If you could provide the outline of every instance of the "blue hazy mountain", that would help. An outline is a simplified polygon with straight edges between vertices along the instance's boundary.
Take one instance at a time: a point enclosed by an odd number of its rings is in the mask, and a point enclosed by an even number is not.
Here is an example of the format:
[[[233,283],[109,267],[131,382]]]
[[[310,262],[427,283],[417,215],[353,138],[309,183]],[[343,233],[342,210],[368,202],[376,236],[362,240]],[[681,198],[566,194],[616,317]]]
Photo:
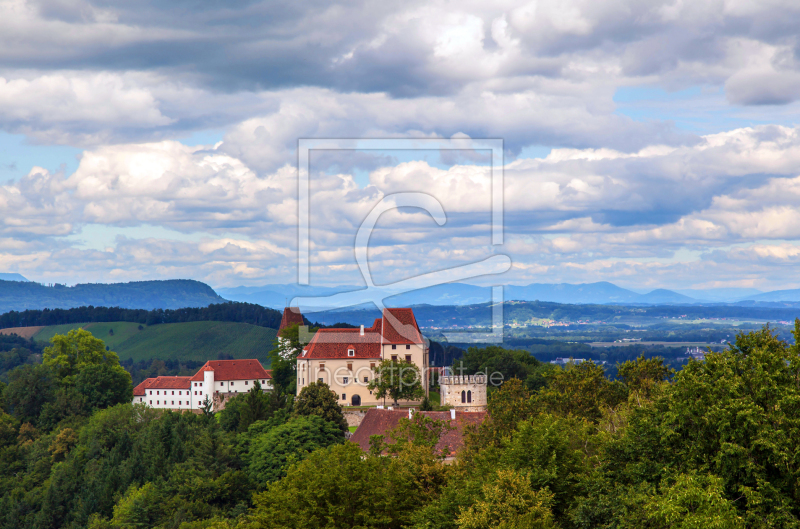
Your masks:
[[[676,289],[673,291],[698,300],[702,300],[710,302],[733,302],[744,299],[752,299],[752,297],[763,293],[763,291],[752,288],[715,288],[711,289],[700,290],[696,289]]]
[[[777,302],[800,301],[800,289],[790,289],[788,290],[782,290],[772,291],[740,298],[740,300],[744,301]]]
[[[58,284],[47,286],[34,282],[6,281],[0,280],[0,313],[30,309],[61,308],[71,308],[90,305],[97,306],[148,309],[175,309],[187,307],[205,307],[212,303],[221,303],[225,301],[210,287],[202,282],[191,280],[139,281],[138,282],[103,284],[102,283],[80,284],[70,287]]]
[[[536,283],[527,285],[505,285],[504,290],[504,300],[532,301],[536,300],[575,304],[672,304],[697,303],[697,300],[675,292],[661,289],[642,294],[620,287],[609,282],[574,284],[565,283],[557,284]],[[384,303],[388,306],[405,306],[426,304],[433,305],[465,305],[491,302],[492,291],[491,287],[483,287],[460,283],[448,283],[399,294],[389,291],[385,292]],[[340,292],[360,290],[365,287],[355,285],[330,287],[301,286],[293,284],[252,287],[220,288],[216,291],[226,299],[254,303],[277,309],[284,307],[295,296],[328,296]]]
[[[30,281],[19,273],[0,273],[0,280],[7,281],[28,282]]]

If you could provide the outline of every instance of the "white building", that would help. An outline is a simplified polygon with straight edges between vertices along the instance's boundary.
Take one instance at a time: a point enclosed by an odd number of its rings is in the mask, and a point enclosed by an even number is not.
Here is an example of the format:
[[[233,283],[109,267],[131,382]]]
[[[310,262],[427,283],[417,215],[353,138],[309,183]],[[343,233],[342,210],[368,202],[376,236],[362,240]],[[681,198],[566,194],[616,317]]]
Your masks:
[[[142,403],[155,408],[178,410],[201,410],[207,397],[213,404],[215,411],[222,409],[227,398],[236,394],[248,392],[258,381],[264,391],[272,390],[272,376],[270,371],[263,368],[259,361],[252,359],[243,360],[224,360],[208,361],[193,377],[164,376],[146,379],[134,389],[133,404]]]

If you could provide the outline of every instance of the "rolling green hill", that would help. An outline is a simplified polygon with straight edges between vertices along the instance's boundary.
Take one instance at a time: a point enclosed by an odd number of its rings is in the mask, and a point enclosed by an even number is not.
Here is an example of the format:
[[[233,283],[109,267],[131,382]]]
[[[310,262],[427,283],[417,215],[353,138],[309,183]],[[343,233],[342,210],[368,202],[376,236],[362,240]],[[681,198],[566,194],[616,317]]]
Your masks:
[[[32,337],[36,341],[47,342],[57,333],[63,334],[74,328],[84,328],[103,341],[124,360],[131,359],[136,361],[154,358],[165,360],[188,360],[203,361],[216,359],[221,355],[229,355],[234,358],[255,358],[265,363],[267,354],[272,348],[277,332],[273,329],[242,323],[207,321],[153,325],[139,328],[139,324],[128,322],[116,322],[60,325],[45,327]]]

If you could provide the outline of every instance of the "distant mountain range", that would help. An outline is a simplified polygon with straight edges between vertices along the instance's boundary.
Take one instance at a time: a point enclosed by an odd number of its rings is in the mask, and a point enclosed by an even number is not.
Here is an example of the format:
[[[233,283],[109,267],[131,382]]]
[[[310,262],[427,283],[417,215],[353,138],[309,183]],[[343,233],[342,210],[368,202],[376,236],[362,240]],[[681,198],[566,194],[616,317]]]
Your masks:
[[[63,285],[46,286],[35,282],[0,280],[0,313],[30,309],[41,309],[68,308],[92,305],[97,306],[148,309],[175,309],[187,307],[203,307],[213,303],[226,302],[213,289],[204,283],[192,280],[178,280],[148,281],[107,284],[80,284],[70,287]]]
[[[0,274],[0,313],[15,310],[54,308],[69,308],[87,305],[150,309],[175,309],[185,307],[200,307],[229,300],[253,303],[280,310],[297,297],[327,297],[335,294],[363,290],[363,287],[347,285],[329,287],[305,286],[294,284],[271,284],[255,287],[220,288],[216,291],[204,283],[192,280],[174,280],[103,284],[80,284],[70,287],[59,285],[48,286],[29,281],[19,274]],[[750,306],[787,306],[800,303],[800,289],[763,292],[753,289],[670,290],[658,289],[643,293],[623,288],[609,282],[577,284],[563,283],[558,284],[536,283],[525,285],[505,285],[503,298],[507,301],[543,301],[572,304],[671,305],[713,304],[717,303]],[[409,292],[383,291],[386,306],[445,305],[472,305],[491,301],[492,288],[459,283],[449,283]],[[315,310],[337,309],[337,304],[323,305]]]
[[[800,302],[800,289],[768,292],[745,288],[729,288],[702,290],[674,290],[658,289],[642,293],[620,287],[609,282],[578,284],[562,283],[558,284],[536,283],[525,285],[505,285],[504,290],[504,300],[531,301],[535,300],[575,304],[678,305],[725,303],[730,304],[757,304],[791,302]],[[388,306],[433,305],[464,305],[491,302],[491,288],[459,283],[449,283],[400,294],[386,290],[385,302]],[[254,287],[221,288],[216,291],[226,299],[254,303],[273,308],[282,308],[296,296],[330,296],[337,293],[362,290],[363,287],[345,285],[332,287],[301,286],[294,284],[274,284]]]

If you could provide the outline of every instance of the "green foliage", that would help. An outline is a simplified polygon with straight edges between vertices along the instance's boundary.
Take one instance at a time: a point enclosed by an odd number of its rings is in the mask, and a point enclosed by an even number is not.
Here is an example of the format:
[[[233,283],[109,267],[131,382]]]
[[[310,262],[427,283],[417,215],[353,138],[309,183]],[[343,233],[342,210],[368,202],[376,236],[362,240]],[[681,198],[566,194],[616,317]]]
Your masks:
[[[600,367],[589,362],[546,373],[543,387],[532,391],[525,380],[513,377],[489,395],[487,419],[477,427],[466,427],[466,441],[452,464],[444,464],[439,440],[450,437],[448,424],[418,413],[403,420],[367,453],[343,439],[346,426],[336,397],[325,384],[312,384],[300,393],[294,405],[277,391],[265,394],[258,389],[232,398],[217,416],[167,412],[125,402],[127,396],[110,363],[95,362],[73,373],[72,362],[20,367],[10,372],[0,415],[0,529],[157,527],[175,529],[251,529],[270,527],[465,529],[479,528],[604,529],[728,529],[800,526],[800,451],[800,345],[788,345],[768,329],[740,335],[728,351],[709,354],[703,362],[691,362],[674,377],[659,359],[640,359],[619,365],[618,380],[609,383]],[[124,403],[103,409],[116,399]]]
[[[517,379],[525,381],[529,389],[535,390],[545,385],[547,373],[555,367],[550,364],[545,364],[539,361],[527,351],[506,349],[500,346],[493,345],[481,349],[474,347],[469,348],[460,361],[456,362],[453,367],[455,373],[463,373],[469,375],[481,372],[489,375],[492,384],[499,384],[506,380]]]
[[[591,361],[586,361],[578,364],[571,363],[567,365],[565,369],[556,369],[548,374],[548,384],[536,394],[535,399],[539,406],[544,410],[564,415],[573,415],[597,421],[602,417],[604,408],[613,408],[628,398],[628,388],[621,382],[609,382],[605,377],[603,368]]]
[[[617,366],[617,378],[621,381],[632,391],[637,391],[643,393],[646,397],[650,396],[655,386],[673,376],[675,371],[664,365],[663,359],[658,357],[647,359],[641,356],[632,361],[627,361]]]
[[[380,362],[375,369],[375,377],[369,382],[367,387],[371,390],[376,398],[380,399],[388,396],[396,406],[399,400],[413,401],[422,398],[425,394],[419,369],[415,364],[407,362],[388,359]]]
[[[302,417],[297,417],[282,425],[275,427],[260,435],[255,436],[250,442],[248,456],[248,470],[254,482],[260,484],[264,484],[275,481],[284,476],[289,465],[306,458],[311,451],[344,442],[344,437],[341,430],[338,426],[315,415]]]
[[[115,352],[106,351],[105,343],[88,332],[82,329],[70,330],[67,335],[55,335],[51,340],[52,346],[45,348],[43,358],[43,365],[52,368],[62,382],[72,383],[76,375],[86,367],[100,365],[119,366],[119,358]]]
[[[75,378],[75,390],[85,398],[85,404],[90,410],[101,409],[125,402],[131,402],[133,395],[133,387],[130,374],[119,365],[101,364],[85,366]]]
[[[559,526],[555,522],[550,507],[553,497],[544,490],[535,490],[526,476],[507,470],[499,470],[495,480],[483,486],[482,493],[483,499],[478,501],[460,514],[457,521],[458,529],[555,529]]]
[[[312,382],[302,389],[294,403],[293,416],[298,417],[316,415],[335,425],[343,432],[348,432],[347,422],[344,418],[341,406],[338,403],[337,395],[331,390],[327,384],[320,382]]]

